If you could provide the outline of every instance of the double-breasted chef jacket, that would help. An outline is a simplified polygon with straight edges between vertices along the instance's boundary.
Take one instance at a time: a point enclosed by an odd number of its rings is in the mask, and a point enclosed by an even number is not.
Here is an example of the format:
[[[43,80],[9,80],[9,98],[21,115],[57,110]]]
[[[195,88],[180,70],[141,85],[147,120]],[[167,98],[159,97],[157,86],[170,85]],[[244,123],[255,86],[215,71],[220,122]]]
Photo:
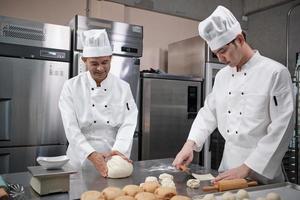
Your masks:
[[[225,144],[223,156],[219,169],[219,171],[227,170],[245,164],[257,175],[256,179],[262,182],[283,181],[281,165],[282,159],[288,147],[289,142],[293,134],[293,123],[294,99],[291,78],[288,69],[279,63],[263,56],[256,50],[254,54],[238,73],[235,67],[226,66],[219,71],[216,76],[212,92],[208,95],[205,101],[205,105],[201,108],[196,117],[191,128],[188,139],[193,140],[196,144],[195,150],[200,151],[204,142],[211,133],[217,128],[225,140]]]
[[[59,101],[59,106],[67,139],[69,143],[67,151],[67,155],[70,159],[70,163],[77,169],[82,167],[88,155],[95,151],[100,152],[107,152],[113,150],[117,150],[129,158],[131,151],[133,136],[136,128],[138,111],[130,89],[129,84],[110,73],[101,83],[98,88],[95,81],[88,70],[69,80],[64,84]]]

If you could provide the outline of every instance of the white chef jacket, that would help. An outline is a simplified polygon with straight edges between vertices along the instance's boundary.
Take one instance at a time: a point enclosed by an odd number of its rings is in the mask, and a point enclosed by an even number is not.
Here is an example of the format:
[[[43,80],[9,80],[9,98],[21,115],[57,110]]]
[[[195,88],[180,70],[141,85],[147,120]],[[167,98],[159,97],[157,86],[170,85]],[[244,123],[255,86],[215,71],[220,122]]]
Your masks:
[[[137,108],[132,95],[129,84],[113,75],[109,73],[106,79],[102,81],[100,87],[97,87],[95,80],[91,76],[90,72],[87,71],[65,82],[61,94],[59,102],[59,107],[61,114],[65,131],[69,144],[66,155],[70,158],[70,162],[75,168],[80,169],[89,154],[95,151],[100,152],[105,152],[113,150],[117,150],[129,158],[131,151],[133,137],[137,122]]]
[[[200,151],[207,137],[217,128],[225,140],[225,144],[223,156],[219,169],[219,171],[227,170],[245,164],[249,167],[256,173],[262,176],[261,178],[271,180],[282,175],[281,162],[293,133],[293,120],[294,102],[291,78],[288,69],[279,63],[275,61],[260,55],[258,51],[257,50],[248,62],[241,67],[241,71],[237,72],[235,68],[227,66],[220,70],[215,77],[215,81],[212,92],[207,96],[204,106],[199,111],[190,131],[188,139],[193,140],[196,144],[196,150]]]

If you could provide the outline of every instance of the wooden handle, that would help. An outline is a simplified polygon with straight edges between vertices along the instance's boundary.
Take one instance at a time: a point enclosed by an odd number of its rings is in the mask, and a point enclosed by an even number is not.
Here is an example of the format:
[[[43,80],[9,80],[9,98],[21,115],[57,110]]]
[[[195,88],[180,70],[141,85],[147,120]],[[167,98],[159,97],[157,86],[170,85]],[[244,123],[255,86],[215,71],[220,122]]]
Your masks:
[[[218,185],[214,185],[212,186],[205,186],[201,189],[205,192],[209,192],[218,191]]]
[[[188,171],[189,168],[185,165],[181,165],[180,164],[179,169],[183,171]]]
[[[251,181],[247,183],[248,185],[248,187],[255,186],[259,185],[258,184],[257,181]]]
[[[0,188],[0,200],[8,200],[9,198],[7,197],[9,197],[7,192],[6,192],[4,188]]]

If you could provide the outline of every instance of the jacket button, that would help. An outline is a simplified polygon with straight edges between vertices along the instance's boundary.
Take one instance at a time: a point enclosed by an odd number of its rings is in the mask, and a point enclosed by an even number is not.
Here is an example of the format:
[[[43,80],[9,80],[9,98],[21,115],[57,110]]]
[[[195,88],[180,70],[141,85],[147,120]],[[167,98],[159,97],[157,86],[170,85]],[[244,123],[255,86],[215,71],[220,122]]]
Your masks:
[[[107,89],[104,89],[104,91],[107,91]]]
[[[96,123],[96,121],[93,122]]]
[[[227,133],[229,133],[229,130],[227,130]]]
[[[229,95],[231,95],[231,92],[229,92]]]
[[[234,77],[234,74],[232,74],[232,77]]]
[[[241,95],[244,95],[244,92],[241,92]]]
[[[242,115],[242,112],[240,112],[240,115]]]
[[[109,124],[109,121],[107,121],[107,124]]]
[[[91,88],[91,90],[94,90],[94,88]]]
[[[238,131],[236,131],[236,134],[238,134]]]
[[[244,76],[248,75],[246,74],[248,73],[244,73]]]
[[[229,109],[228,113],[230,114],[231,112]]]
[[[105,108],[107,108],[107,105],[105,105]]]
[[[93,107],[96,107],[94,106],[96,105],[92,104]]]

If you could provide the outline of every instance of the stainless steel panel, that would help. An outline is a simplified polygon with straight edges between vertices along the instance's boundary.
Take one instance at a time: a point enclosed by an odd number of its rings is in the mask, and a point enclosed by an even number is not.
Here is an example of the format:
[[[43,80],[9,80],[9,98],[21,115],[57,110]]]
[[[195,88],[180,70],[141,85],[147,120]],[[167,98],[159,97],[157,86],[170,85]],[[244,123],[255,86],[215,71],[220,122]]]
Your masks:
[[[37,165],[36,158],[39,156],[57,156],[65,154],[67,146],[65,145],[54,145],[52,146],[40,146],[24,147],[4,148],[0,148],[0,161],[1,165],[0,170],[0,174],[6,173],[19,172],[27,171],[27,166],[32,166]]]
[[[0,42],[4,43],[15,44],[30,46],[50,48],[65,50],[70,50],[70,44],[71,46],[70,40],[71,32],[69,27],[60,25],[48,24],[37,22],[20,19],[10,17],[0,16]]]
[[[143,78],[142,85],[143,83],[142,100],[142,114],[141,118],[142,130],[142,160],[149,159],[165,158],[170,157],[175,157],[182,147],[185,142],[194,119],[189,117],[188,108],[188,86],[197,86],[197,97],[198,101],[197,110],[200,108],[202,96],[202,81],[187,81],[167,79]],[[194,162],[199,163],[199,154],[196,154]]]
[[[11,112],[9,120],[10,126],[9,141],[0,141],[0,147],[9,146],[36,145],[39,144],[66,144],[66,140],[59,110],[58,109],[58,101],[63,83],[68,79],[69,63],[50,61],[45,61],[25,59],[18,58],[0,57],[0,99],[10,99],[10,108]]]
[[[3,140],[8,140],[10,139],[9,134],[11,130],[10,120],[11,110],[11,99],[7,99],[4,98],[0,99],[0,141]]]

